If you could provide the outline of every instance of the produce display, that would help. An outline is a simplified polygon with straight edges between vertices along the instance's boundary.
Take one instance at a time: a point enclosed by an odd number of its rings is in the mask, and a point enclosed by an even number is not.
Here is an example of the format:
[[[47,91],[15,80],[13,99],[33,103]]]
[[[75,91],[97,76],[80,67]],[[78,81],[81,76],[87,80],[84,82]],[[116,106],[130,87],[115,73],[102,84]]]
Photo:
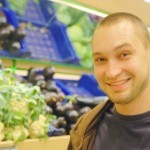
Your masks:
[[[46,23],[45,25],[46,27],[51,26],[52,23],[56,21],[57,23],[57,20],[64,24],[67,28],[64,29],[67,31],[67,37],[65,37],[72,43],[71,50],[74,51],[77,56],[79,60],[78,64],[86,68],[92,68],[93,66],[92,54],[91,49],[91,41],[92,35],[97,24],[99,18],[76,9],[63,5],[56,3],[49,2],[48,0],[43,1],[43,3],[46,3],[46,10],[43,10],[43,8],[40,0],[32,0],[32,2],[27,0],[21,0],[23,1],[17,0],[10,0],[11,9],[16,13],[14,14],[24,17],[21,19],[26,20],[26,19],[31,23],[35,20],[39,23],[45,23],[45,17],[46,19]],[[48,53],[48,55],[47,56],[39,57],[41,59],[46,59],[49,55],[51,56],[48,51],[52,50],[49,48],[46,53]],[[32,49],[36,48],[36,44],[32,44],[34,45],[28,46]],[[33,58],[38,57],[32,53]],[[52,60],[57,61],[57,57],[52,59]],[[40,45],[39,44],[39,49],[41,49]],[[43,46],[43,52],[45,48]],[[29,10],[25,8],[30,8]],[[42,42],[42,38],[41,36],[41,40]],[[34,11],[37,10],[37,12]],[[46,18],[47,15],[48,17]],[[53,18],[58,18],[56,19]],[[46,40],[45,43],[46,45]]]
[[[7,19],[5,15],[1,10],[0,12],[0,49],[2,50],[6,50],[12,53],[19,51],[21,48],[21,42],[24,38],[26,34],[25,29],[20,26],[16,28],[11,24],[7,22]]]
[[[2,68],[0,71],[0,141],[4,141],[11,140],[17,142],[27,139],[34,138],[45,138],[51,136],[67,135],[71,129],[75,124],[78,118],[86,112],[92,110],[90,109],[96,105],[85,105],[78,103],[76,95],[65,95],[61,90],[56,84],[54,79],[52,78],[55,73],[55,68],[51,66],[46,66],[42,71],[35,68],[30,68],[28,71],[27,76],[19,76],[13,73],[12,69],[6,69]]]
[[[77,95],[69,95],[69,96],[64,94],[61,89],[57,86],[53,77],[55,73],[55,68],[51,66],[47,66],[41,71],[40,71],[36,68],[30,68],[28,71],[28,73],[26,81],[23,80],[23,82],[27,82],[31,85],[30,86],[34,85],[38,85],[40,87],[41,91],[45,98],[45,101],[47,105],[46,110],[48,115],[49,114],[53,114],[57,118],[52,120],[49,127],[50,131],[48,133],[49,136],[55,136],[60,135],[69,134],[70,129],[73,127],[79,117],[83,114],[91,109],[95,105],[88,106],[79,104],[77,100]]]
[[[22,141],[28,139],[42,138],[46,138],[52,136],[68,135],[71,129],[75,124],[78,118],[82,115],[90,110],[98,104],[93,104],[89,97],[87,103],[83,103],[82,99],[76,95],[65,95],[62,90],[55,82],[54,76],[55,74],[55,68],[52,66],[48,66],[41,70],[33,67],[29,69],[26,76],[19,76],[13,72],[13,70],[1,67],[0,72],[0,141],[6,141],[10,140],[16,142]]]
[[[57,85],[53,77],[55,73],[55,68],[51,66],[47,66],[42,70],[35,68],[30,68],[26,76],[21,77],[16,75],[11,69],[5,69],[1,67],[0,72],[0,141],[6,141],[10,140],[16,142],[22,141],[28,139],[42,138],[46,138],[50,136],[56,136],[69,134],[70,130],[75,124],[78,118],[85,113],[91,110],[96,104],[85,104],[78,102],[78,95],[65,95],[62,91]],[[96,22],[93,22],[90,16],[80,11],[72,9],[68,7],[61,5],[54,5],[56,9],[58,19],[67,26],[67,30],[69,37],[71,40],[78,56],[80,59],[80,64],[85,67],[90,68],[93,66],[90,44],[92,34],[96,24]],[[0,12],[0,50],[6,50],[12,53],[19,51],[21,47],[21,41],[25,38],[26,34],[25,26],[31,28],[30,23],[26,26],[20,22],[20,26],[16,28],[11,24],[8,23],[5,14],[2,12]],[[9,0],[11,6],[19,15],[23,14],[28,0]],[[34,2],[39,3],[39,0],[34,0]],[[46,30],[41,30],[41,32],[46,32]]]
[[[56,4],[58,3],[53,3],[56,10],[56,15],[59,21],[60,21],[67,26],[67,29],[68,35],[70,39],[71,40],[75,50],[80,60],[80,64],[85,67],[87,68],[91,68],[93,65],[92,55],[91,50],[91,46],[90,46],[92,34],[93,33],[98,20],[99,19],[94,19],[95,17],[84,12],[64,5]]]
[[[0,140],[3,141],[11,140],[16,142],[24,140],[28,138],[42,138],[47,137],[47,133],[49,130],[49,124],[51,119],[55,118],[55,116],[50,115],[46,115],[46,111],[45,110],[46,104],[44,98],[44,97],[40,92],[40,88],[37,86],[29,86],[29,85],[18,82],[10,69],[6,69],[4,70],[0,70],[0,136],[1,134]]]

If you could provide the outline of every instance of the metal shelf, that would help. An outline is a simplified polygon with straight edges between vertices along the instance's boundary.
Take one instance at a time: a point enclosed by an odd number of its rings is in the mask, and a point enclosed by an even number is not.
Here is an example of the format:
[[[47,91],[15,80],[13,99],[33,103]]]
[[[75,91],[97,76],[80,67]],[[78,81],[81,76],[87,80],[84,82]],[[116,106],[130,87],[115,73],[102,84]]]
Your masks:
[[[11,58],[1,57],[0,59],[1,59],[5,66],[6,67],[13,68],[15,70],[26,70],[30,68],[31,67],[35,67],[41,69],[42,69],[47,66],[50,65],[55,67],[56,71],[56,73],[68,74],[73,75],[80,75],[84,73],[93,73],[93,69],[89,69],[79,66],[68,64],[64,64],[52,62],[48,62],[36,60],[24,59],[14,58],[16,59]]]

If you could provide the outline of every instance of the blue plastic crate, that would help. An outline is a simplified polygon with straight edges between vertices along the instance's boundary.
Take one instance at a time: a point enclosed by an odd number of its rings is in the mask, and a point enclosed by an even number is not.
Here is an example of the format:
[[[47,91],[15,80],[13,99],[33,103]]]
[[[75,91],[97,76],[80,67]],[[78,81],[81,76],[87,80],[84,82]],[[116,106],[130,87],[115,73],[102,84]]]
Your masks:
[[[10,5],[10,9],[11,7],[15,13],[17,17],[17,19],[24,21],[26,21],[37,24],[42,25],[46,25],[49,20],[50,18],[51,20],[51,15],[47,14],[48,12],[47,8],[47,4],[48,0],[39,0],[39,2],[35,2],[34,0],[27,0],[27,3],[24,9],[23,14],[21,14],[16,10],[14,10],[11,3],[8,5]]]
[[[9,8],[10,8],[10,4],[9,4],[8,0],[0,0],[0,8],[4,7]]]
[[[79,59],[73,48],[72,44],[70,40],[67,35],[67,31],[66,26],[61,23],[58,21],[52,21],[54,22],[50,24],[49,27],[50,30],[53,35],[53,37],[57,44],[57,48],[59,52],[64,57],[62,58],[66,61],[65,62],[73,64],[75,64],[79,65]]]
[[[10,52],[7,50],[0,50],[0,56],[13,57],[25,57],[30,54],[29,53],[27,50],[27,46],[25,40],[22,40],[21,45],[21,49],[19,51],[15,52]],[[2,11],[5,15],[7,19],[7,22],[11,24],[16,28],[18,27],[18,24],[14,14],[13,11],[12,11],[6,7],[2,7],[1,9],[0,7],[0,11]]]
[[[77,65],[78,61],[77,56],[72,52],[72,48],[70,44],[69,46],[69,41],[66,37],[66,36],[63,25],[59,23],[55,22],[54,22],[48,27],[50,28],[46,28],[45,32],[41,32],[43,28],[43,26],[38,24],[31,24],[31,26],[30,27],[26,26],[26,30],[27,36],[26,34],[25,40],[27,44],[28,50],[31,54],[30,58],[33,59],[37,59],[51,61],[67,63],[76,63]],[[28,22],[24,22],[27,24],[28,24]]]
[[[92,77],[91,79],[91,76],[87,74],[83,74],[79,80],[77,81],[73,80],[69,80],[55,79],[56,84],[57,84],[66,95],[77,95],[83,97],[89,97],[87,98],[91,97],[106,96],[106,94],[101,91],[101,89],[99,87],[97,82],[96,81],[95,79],[94,81]]]
[[[47,25],[50,21],[55,20],[59,21],[58,20],[57,17],[56,13],[57,15],[57,13],[53,5],[53,2],[52,2],[48,0],[40,0],[40,6],[46,19],[47,23]]]
[[[79,60],[74,50],[71,42],[68,37],[66,29],[66,26],[61,23],[56,19],[55,15],[55,11],[51,3],[47,0],[39,0],[39,3],[37,3],[33,0],[28,0],[25,10],[24,14],[21,16],[16,13],[17,18],[18,22],[24,22],[32,24],[34,26],[36,26],[36,30],[31,29],[27,28],[27,35],[25,39],[26,43],[27,43],[28,51],[31,52],[31,59],[35,59],[44,60],[66,63],[70,63],[79,65]],[[42,28],[45,27],[48,29],[47,32],[43,33],[40,32],[41,28]]]

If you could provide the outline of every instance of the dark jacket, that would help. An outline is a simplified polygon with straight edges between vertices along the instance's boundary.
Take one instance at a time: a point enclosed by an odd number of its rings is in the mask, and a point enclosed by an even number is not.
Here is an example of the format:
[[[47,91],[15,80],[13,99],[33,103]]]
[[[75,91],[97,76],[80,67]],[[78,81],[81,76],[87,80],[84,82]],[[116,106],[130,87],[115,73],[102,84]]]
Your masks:
[[[96,132],[99,124],[103,118],[105,112],[109,110],[113,105],[109,100],[105,102],[101,104],[100,104],[90,111],[79,118],[75,126],[70,132],[70,142],[68,148],[68,150],[92,150],[92,149],[96,135]]]

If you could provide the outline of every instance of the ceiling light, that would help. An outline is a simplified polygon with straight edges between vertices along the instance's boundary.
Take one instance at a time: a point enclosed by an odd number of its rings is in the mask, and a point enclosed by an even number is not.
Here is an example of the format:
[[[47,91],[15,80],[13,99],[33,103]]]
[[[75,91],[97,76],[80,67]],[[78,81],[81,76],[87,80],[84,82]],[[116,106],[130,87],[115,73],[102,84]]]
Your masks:
[[[143,0],[146,2],[150,3],[150,0]]]
[[[78,5],[72,2],[70,2],[63,0],[48,0],[50,1],[62,4],[73,8],[81,10],[85,12],[90,13],[101,17],[105,17],[109,14],[106,14],[102,12],[98,11],[88,8],[87,8],[83,6]]]

